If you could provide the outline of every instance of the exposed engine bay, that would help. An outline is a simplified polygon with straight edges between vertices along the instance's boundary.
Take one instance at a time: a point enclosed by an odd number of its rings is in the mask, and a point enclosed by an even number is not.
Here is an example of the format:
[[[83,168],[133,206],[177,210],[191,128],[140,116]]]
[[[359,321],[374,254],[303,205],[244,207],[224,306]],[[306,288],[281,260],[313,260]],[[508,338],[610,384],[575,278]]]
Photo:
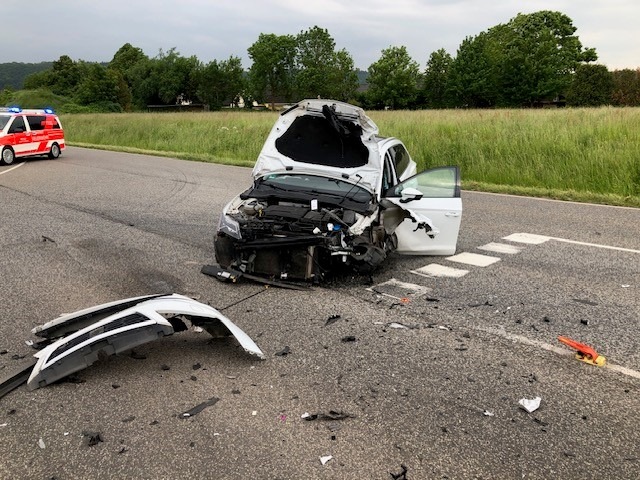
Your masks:
[[[290,279],[319,280],[342,265],[361,271],[368,271],[378,266],[385,260],[387,253],[395,248],[395,236],[387,234],[383,225],[372,221],[378,215],[364,215],[353,210],[329,205],[312,209],[312,204],[277,200],[271,202],[254,198],[245,198],[238,207],[229,211],[228,215],[238,223],[242,241],[219,235],[216,241],[216,256],[221,265],[232,267],[242,272],[273,276],[283,280]]]

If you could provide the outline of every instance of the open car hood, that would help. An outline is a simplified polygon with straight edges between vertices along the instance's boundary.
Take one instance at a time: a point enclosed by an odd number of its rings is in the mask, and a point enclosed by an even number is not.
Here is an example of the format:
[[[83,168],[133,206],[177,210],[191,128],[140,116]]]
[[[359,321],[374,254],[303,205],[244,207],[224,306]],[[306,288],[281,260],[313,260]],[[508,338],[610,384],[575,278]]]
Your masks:
[[[380,182],[382,167],[377,143],[378,127],[365,113],[361,108],[333,100],[309,99],[300,102],[282,113],[272,129],[260,153],[252,173],[254,180],[270,173],[288,171],[301,171],[349,179],[374,193]]]
[[[26,384],[31,390],[47,385],[91,365],[101,356],[114,355],[176,332],[187,330],[189,325],[202,327],[214,336],[234,336],[244,350],[263,359],[265,355],[247,334],[216,309],[181,295],[173,294],[136,297],[109,303],[65,315],[33,330],[35,334],[49,339],[61,337],[34,355],[38,359]]]

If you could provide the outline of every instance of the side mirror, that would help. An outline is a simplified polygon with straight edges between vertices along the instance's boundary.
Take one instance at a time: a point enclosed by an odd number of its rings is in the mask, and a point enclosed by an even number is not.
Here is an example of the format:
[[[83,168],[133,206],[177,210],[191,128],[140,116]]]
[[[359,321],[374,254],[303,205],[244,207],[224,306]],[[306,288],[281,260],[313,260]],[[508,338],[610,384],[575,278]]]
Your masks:
[[[415,200],[419,200],[423,198],[423,193],[417,189],[413,188],[406,188],[402,190],[401,195],[400,203],[407,203]]]

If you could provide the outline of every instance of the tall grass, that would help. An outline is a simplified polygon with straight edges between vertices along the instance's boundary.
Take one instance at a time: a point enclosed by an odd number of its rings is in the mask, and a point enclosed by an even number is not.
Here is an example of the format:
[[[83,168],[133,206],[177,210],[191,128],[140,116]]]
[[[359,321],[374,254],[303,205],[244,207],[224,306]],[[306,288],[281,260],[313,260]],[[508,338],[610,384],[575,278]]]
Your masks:
[[[441,165],[460,165],[465,187],[640,206],[640,108],[602,108],[595,109],[521,110],[374,111],[368,113],[380,128],[381,134],[401,138],[421,169]],[[198,160],[252,166],[277,115],[270,112],[213,112],[209,113],[175,113],[67,115],[62,118],[68,141],[73,144],[86,144],[157,153]]]

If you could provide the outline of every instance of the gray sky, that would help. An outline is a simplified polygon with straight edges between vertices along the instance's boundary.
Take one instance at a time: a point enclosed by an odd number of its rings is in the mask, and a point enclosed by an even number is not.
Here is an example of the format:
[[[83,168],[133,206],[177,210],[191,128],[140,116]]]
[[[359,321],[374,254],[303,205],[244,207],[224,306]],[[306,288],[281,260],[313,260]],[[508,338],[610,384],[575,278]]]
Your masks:
[[[0,29],[0,62],[35,62],[56,60],[62,55],[69,55],[73,60],[110,61],[117,50],[127,42],[140,48],[150,57],[174,47],[183,56],[195,55],[200,61],[223,60],[232,55],[240,57],[246,69],[251,65],[246,50],[263,33],[296,34],[315,25],[326,28],[335,40],[337,48],[345,48],[352,56],[358,68],[365,69],[380,57],[381,50],[390,46],[406,46],[411,56],[424,68],[431,52],[443,47],[453,56],[465,36],[473,36],[500,23],[505,23],[518,14],[546,10],[560,11],[571,17],[583,46],[595,48],[599,57],[598,62],[612,69],[640,68],[640,0],[426,0],[181,0],[32,0],[26,3],[3,0],[1,9],[2,25]]]

